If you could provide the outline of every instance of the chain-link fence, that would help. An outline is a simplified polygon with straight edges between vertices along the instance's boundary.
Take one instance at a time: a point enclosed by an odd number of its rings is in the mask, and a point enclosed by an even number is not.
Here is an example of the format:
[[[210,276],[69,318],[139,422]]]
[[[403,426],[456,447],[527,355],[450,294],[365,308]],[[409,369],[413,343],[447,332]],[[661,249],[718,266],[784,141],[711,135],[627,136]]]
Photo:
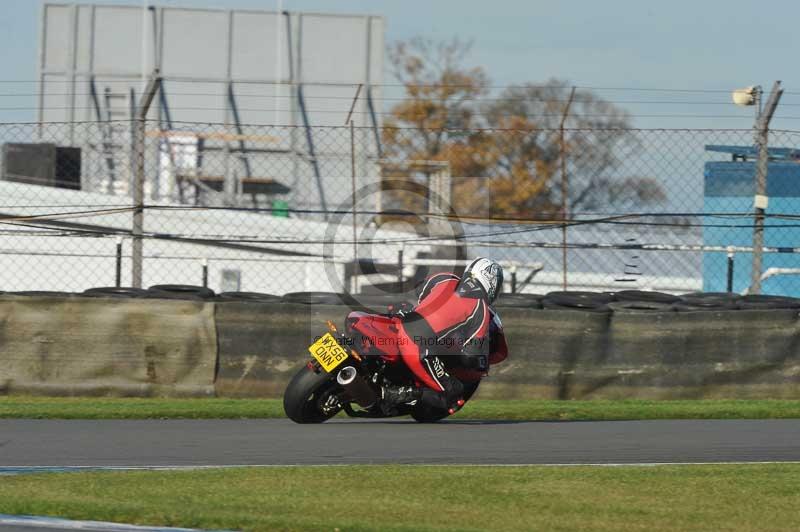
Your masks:
[[[436,130],[348,127],[284,127],[181,123],[149,121],[0,124],[0,142],[3,146],[0,210],[0,291],[43,290],[80,291],[93,286],[133,285],[133,238],[142,238],[142,284],[205,284],[217,291],[253,291],[280,294],[296,291],[392,291],[413,284],[432,268],[452,268],[477,255],[494,256],[507,267],[507,291],[654,289],[669,292],[747,290],[751,280],[755,151],[752,130],[636,130],[570,129]],[[799,131],[772,131],[770,141],[763,293],[797,293],[800,286],[789,274],[798,267],[796,214],[800,205]],[[143,229],[138,237],[133,220],[135,212],[143,216]],[[145,197],[139,206],[132,200],[139,181]],[[143,154],[144,170],[137,173],[137,155]]]

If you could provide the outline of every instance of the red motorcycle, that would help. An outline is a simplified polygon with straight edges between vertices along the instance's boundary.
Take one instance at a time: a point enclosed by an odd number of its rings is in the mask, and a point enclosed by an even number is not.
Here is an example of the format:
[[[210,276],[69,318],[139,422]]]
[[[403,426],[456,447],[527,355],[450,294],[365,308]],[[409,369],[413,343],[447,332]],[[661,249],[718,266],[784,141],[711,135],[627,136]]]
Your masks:
[[[402,406],[391,416],[384,414],[378,406],[379,390],[382,385],[417,385],[413,375],[403,362],[399,350],[398,317],[354,311],[346,317],[345,333],[340,333],[332,322],[328,322],[329,331],[317,339],[309,348],[312,358],[293,378],[284,393],[284,409],[287,416],[297,423],[322,423],[343,410],[349,417],[382,418],[409,415],[418,422],[434,422],[449,416],[449,411],[419,404]],[[475,392],[484,374],[468,368],[460,356],[441,356],[449,373],[459,378],[464,385],[463,400],[467,401]]]

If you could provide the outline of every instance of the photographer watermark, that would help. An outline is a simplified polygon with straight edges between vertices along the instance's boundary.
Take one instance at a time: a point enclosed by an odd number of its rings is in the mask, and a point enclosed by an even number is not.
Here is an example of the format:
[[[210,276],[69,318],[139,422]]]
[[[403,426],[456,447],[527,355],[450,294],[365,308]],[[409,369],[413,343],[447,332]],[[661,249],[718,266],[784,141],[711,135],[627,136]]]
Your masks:
[[[411,178],[391,178],[368,184],[356,190],[349,201],[342,202],[331,214],[326,227],[323,250],[325,273],[333,290],[342,295],[343,302],[354,308],[361,308],[373,312],[386,312],[388,304],[416,301],[415,285],[423,280],[434,270],[455,272],[466,256],[462,225],[450,204],[433,189]]]

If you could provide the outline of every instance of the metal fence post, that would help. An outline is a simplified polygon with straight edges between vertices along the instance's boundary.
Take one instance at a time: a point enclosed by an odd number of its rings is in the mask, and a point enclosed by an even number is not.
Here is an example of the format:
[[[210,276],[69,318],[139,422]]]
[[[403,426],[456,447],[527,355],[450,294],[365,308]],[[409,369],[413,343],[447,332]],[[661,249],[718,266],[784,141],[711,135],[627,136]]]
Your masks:
[[[157,68],[151,76],[137,108],[134,146],[135,144],[135,173],[133,187],[133,209],[132,232],[132,287],[141,288],[143,273],[143,244],[142,239],[144,223],[144,197],[145,163],[146,125],[147,114],[153,99],[160,86],[161,79]]]
[[[397,275],[398,287],[398,292],[405,292],[403,285],[404,285],[403,268],[404,270],[404,256],[403,258],[404,253],[403,249],[399,249],[397,255],[397,265],[398,271]]]
[[[517,291],[517,269],[515,265],[514,264],[511,268],[511,293],[516,295]]]
[[[770,121],[783,92],[780,81],[775,81],[764,111],[760,113],[756,125],[756,143],[758,150],[758,157],[756,169],[756,191],[754,199],[754,209],[755,213],[753,239],[753,252],[750,293],[758,295],[761,291],[761,276],[764,240],[764,224],[765,214],[768,204],[767,188],[768,154],[768,133]]]
[[[122,237],[117,237],[116,242],[116,258],[115,281],[115,287],[121,287],[122,269],[123,242]]]
[[[726,288],[728,293],[733,293],[734,264],[734,255],[735,251],[733,246],[728,246],[727,253],[727,284]]]
[[[357,218],[356,205],[357,199],[355,157],[355,133],[353,121],[351,119],[350,124],[350,147],[351,169],[351,181],[352,209],[353,261],[354,275],[352,279],[352,293],[358,292],[358,283],[360,272],[358,249]]]
[[[562,233],[562,289],[566,291],[568,287],[567,244],[567,227],[568,205],[568,186],[566,166],[566,156],[565,125],[575,93],[576,87],[572,86],[570,93],[562,114],[559,129],[560,168],[561,176],[561,211]]]
[[[353,264],[354,274],[352,278],[352,286],[349,288],[353,294],[358,291],[358,283],[360,272],[358,252],[357,216],[356,207],[357,200],[356,179],[355,130],[352,115],[363,85],[359,83],[346,119],[345,124],[349,123],[350,141],[351,190],[352,198],[352,206]]]

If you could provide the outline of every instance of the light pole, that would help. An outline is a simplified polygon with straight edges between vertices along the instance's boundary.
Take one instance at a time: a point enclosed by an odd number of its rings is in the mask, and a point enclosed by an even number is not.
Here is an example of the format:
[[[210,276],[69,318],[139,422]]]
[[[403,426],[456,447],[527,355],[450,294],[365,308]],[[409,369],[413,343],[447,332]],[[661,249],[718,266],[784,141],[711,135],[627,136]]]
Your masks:
[[[769,124],[783,92],[780,81],[775,81],[764,110],[761,109],[762,91],[760,86],[737,90],[733,92],[733,102],[738,105],[757,105],[756,121],[754,126],[755,142],[758,152],[756,167],[754,204],[753,255],[752,263],[751,280],[749,293],[759,294],[761,290],[761,276],[764,240],[764,223],[766,210],[768,206],[767,184],[768,162],[768,138]]]

